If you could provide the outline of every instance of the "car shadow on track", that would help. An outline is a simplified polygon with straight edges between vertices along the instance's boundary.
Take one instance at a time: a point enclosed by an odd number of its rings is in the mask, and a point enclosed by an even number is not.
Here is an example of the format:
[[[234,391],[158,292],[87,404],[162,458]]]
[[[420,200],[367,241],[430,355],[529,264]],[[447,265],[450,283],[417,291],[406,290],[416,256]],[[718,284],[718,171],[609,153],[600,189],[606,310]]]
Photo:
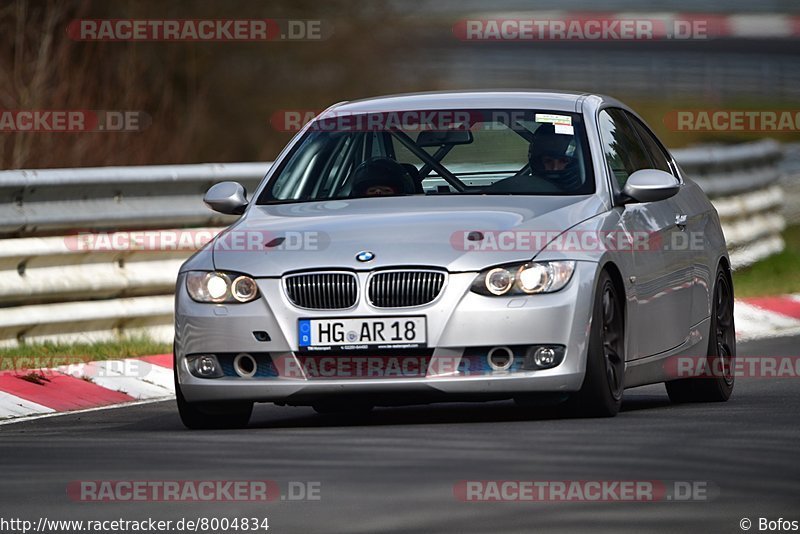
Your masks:
[[[257,405],[249,425],[252,428],[302,428],[356,426],[418,425],[456,424],[469,423],[496,423],[501,422],[571,420],[576,418],[565,414],[559,407],[550,406],[524,407],[518,406],[511,401],[497,401],[482,403],[461,403],[379,408],[367,413],[357,414],[317,414],[309,408],[277,407],[261,407]],[[621,416],[643,410],[654,410],[667,408],[672,406],[665,394],[661,396],[653,395],[644,395],[626,396],[623,403]]]

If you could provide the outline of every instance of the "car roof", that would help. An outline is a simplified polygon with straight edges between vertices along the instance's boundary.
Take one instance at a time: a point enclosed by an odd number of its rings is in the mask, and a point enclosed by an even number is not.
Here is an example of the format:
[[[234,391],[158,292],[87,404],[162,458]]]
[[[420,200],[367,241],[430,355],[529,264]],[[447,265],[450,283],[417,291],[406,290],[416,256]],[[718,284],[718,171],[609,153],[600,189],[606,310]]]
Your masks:
[[[339,103],[327,109],[320,118],[324,117],[326,113],[334,111],[338,113],[358,113],[427,110],[460,109],[540,109],[579,113],[582,102],[589,98],[594,105],[611,104],[620,107],[628,108],[614,99],[606,96],[580,92],[529,90],[491,90],[489,91],[449,91],[397,94]]]

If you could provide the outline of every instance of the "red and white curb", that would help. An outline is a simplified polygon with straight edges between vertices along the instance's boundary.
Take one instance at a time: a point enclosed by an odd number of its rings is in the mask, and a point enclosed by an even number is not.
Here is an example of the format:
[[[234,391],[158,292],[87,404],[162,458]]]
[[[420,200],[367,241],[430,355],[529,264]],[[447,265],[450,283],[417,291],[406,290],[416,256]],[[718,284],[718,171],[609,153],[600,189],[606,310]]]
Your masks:
[[[86,410],[167,399],[174,396],[171,353],[146,357],[92,362],[68,365],[49,369],[0,372],[0,423],[54,414]]]
[[[31,378],[31,371],[6,371],[0,373],[0,425],[7,423],[68,412],[86,411],[168,399],[174,397],[171,353],[146,357],[92,362],[34,371],[42,379]],[[783,296],[737,299],[735,307],[735,320],[738,340],[760,339],[800,334],[800,294]]]
[[[737,334],[737,339],[742,340],[759,339],[795,335],[800,335],[800,294],[766,297],[757,297],[737,299],[735,306],[735,323]]]

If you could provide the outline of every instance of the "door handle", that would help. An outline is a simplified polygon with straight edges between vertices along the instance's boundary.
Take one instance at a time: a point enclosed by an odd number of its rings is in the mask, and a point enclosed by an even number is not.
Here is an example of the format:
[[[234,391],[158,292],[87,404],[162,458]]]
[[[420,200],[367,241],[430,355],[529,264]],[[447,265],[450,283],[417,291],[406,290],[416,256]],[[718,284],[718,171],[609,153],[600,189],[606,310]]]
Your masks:
[[[676,214],[675,219],[675,224],[682,230],[684,230],[686,226],[687,218],[688,217],[684,214]]]

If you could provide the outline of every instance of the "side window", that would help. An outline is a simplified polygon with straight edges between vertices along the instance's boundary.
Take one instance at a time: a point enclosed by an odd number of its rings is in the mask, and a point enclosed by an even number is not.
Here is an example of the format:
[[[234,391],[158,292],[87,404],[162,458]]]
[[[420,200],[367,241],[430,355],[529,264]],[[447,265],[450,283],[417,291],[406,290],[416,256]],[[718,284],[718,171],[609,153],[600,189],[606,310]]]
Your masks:
[[[605,109],[599,113],[599,124],[604,154],[609,167],[621,188],[634,171],[646,168],[650,168],[652,164],[638,136],[631,126],[622,111],[617,109]]]
[[[643,125],[638,119],[628,114],[630,121],[639,135],[644,145],[651,157],[654,168],[673,174],[669,161],[670,159],[648,128]]]
[[[314,196],[325,198],[331,198],[335,193],[349,173],[353,165],[351,154],[354,145],[353,136],[347,135],[338,140],[324,168],[320,170],[318,182],[313,193]]]
[[[272,196],[282,200],[315,198],[331,198],[354,165],[358,163],[354,160],[362,149],[364,136],[355,136],[338,132],[309,137],[293,154],[272,188]]]

